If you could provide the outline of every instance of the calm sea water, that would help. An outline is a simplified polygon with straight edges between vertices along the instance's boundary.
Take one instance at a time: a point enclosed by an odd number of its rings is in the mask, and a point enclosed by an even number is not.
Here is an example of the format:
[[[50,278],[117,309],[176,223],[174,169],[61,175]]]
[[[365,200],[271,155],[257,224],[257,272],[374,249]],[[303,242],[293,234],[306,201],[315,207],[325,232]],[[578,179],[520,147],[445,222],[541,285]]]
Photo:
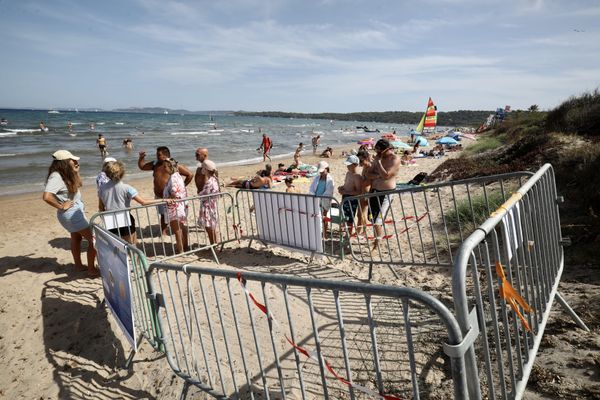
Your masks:
[[[273,159],[283,159],[287,163],[299,142],[304,142],[307,152],[311,151],[311,137],[320,133],[322,147],[346,145],[350,148],[359,140],[366,137],[379,137],[378,133],[365,133],[355,128],[367,125],[371,129],[379,129],[382,133],[396,130],[398,134],[405,134],[412,126],[358,122],[276,118],[224,116],[95,112],[61,112],[57,114],[50,114],[46,111],[12,110],[0,110],[0,117],[8,120],[8,124],[0,127],[0,184],[2,195],[42,190],[51,160],[51,154],[58,149],[66,149],[81,157],[81,174],[88,183],[98,174],[102,160],[95,142],[100,132],[107,138],[109,155],[125,162],[128,177],[150,176],[137,168],[138,151],[143,150],[147,152],[146,161],[154,159],[156,146],[169,146],[172,156],[193,170],[196,166],[194,152],[197,147],[203,146],[209,148],[209,157],[220,166],[246,164],[262,161],[261,153],[255,151],[261,141],[261,130],[270,136],[274,144],[272,152]],[[134,150],[128,152],[121,144],[126,137],[134,141]],[[47,132],[40,131],[39,124],[43,121],[48,128]],[[66,127],[69,122],[73,125],[71,131]]]

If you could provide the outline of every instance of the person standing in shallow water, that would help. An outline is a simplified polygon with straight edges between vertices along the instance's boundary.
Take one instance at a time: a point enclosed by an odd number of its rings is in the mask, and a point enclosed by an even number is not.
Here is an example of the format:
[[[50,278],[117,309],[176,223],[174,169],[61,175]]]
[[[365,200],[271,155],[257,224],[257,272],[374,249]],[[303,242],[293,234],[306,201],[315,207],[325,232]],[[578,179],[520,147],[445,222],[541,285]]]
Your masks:
[[[102,134],[99,134],[96,142],[100,152],[101,157],[105,158],[108,154],[107,150],[107,145],[106,140]]]
[[[263,133],[262,136],[262,140],[261,144],[259,148],[257,148],[257,151],[262,149],[263,151],[263,162],[265,162],[267,158],[271,161],[271,156],[270,158],[269,154],[273,146],[270,137]]]
[[[318,147],[320,144],[320,134],[317,135],[312,138],[313,155],[316,155]]]
[[[79,189],[83,185],[79,172],[79,158],[66,150],[59,150],[52,154],[53,160],[48,170],[48,174],[42,198],[48,204],[57,209],[57,218],[61,225],[71,234],[71,251],[76,268],[80,270],[85,269],[81,260],[81,242],[84,237],[88,242],[87,255],[87,269],[90,277],[96,277],[100,275],[94,265],[96,253],[94,248],[91,229],[85,215],[85,210]]]

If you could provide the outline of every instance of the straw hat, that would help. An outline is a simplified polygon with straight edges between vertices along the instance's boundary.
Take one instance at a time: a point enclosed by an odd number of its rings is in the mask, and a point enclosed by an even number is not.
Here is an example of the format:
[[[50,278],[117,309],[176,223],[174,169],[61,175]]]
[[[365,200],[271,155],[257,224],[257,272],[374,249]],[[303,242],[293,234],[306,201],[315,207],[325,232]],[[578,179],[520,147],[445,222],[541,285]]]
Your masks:
[[[74,156],[70,151],[66,150],[59,150],[52,154],[52,157],[56,160],[79,160],[80,158],[81,157]]]

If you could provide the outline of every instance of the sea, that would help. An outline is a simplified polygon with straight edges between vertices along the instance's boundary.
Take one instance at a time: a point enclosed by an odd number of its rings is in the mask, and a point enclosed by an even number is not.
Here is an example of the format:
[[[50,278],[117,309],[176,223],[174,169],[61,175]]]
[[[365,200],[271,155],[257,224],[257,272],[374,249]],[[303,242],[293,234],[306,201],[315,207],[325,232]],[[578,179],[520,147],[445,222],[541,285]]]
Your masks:
[[[145,150],[147,162],[155,159],[156,146],[169,146],[172,157],[194,170],[197,164],[194,155],[196,147],[208,147],[209,158],[221,166],[241,165],[262,162],[262,153],[256,150],[260,145],[263,132],[273,140],[272,160],[289,163],[297,146],[301,141],[305,146],[305,152],[312,152],[311,139],[314,135],[321,134],[321,150],[327,146],[355,148],[358,141],[370,137],[377,139],[381,134],[394,131],[399,135],[407,135],[413,126],[399,124],[395,125],[367,122],[219,115],[126,113],[122,112],[66,111],[51,113],[46,110],[24,110],[0,109],[0,117],[7,121],[7,125],[0,125],[0,195],[42,191],[52,159],[51,155],[55,150],[66,149],[80,157],[81,173],[85,184],[91,183],[101,168],[102,160],[96,141],[98,134],[103,134],[107,141],[109,155],[123,161],[126,166],[126,179],[151,175],[137,168],[138,153]],[[130,138],[134,144],[134,150],[127,150],[123,145],[123,140]],[[378,129],[381,133],[364,131],[358,127],[366,127],[370,130]],[[47,128],[47,132],[40,129],[41,121]]]

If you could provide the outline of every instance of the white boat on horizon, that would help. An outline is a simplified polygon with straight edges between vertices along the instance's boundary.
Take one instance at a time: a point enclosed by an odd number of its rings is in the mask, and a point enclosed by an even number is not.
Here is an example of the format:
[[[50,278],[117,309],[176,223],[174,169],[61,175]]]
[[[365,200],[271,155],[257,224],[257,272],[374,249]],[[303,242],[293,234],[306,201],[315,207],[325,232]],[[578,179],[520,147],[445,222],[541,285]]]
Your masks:
[[[49,109],[48,114],[59,114],[61,113],[57,110],[53,109],[51,110],[50,111]]]

